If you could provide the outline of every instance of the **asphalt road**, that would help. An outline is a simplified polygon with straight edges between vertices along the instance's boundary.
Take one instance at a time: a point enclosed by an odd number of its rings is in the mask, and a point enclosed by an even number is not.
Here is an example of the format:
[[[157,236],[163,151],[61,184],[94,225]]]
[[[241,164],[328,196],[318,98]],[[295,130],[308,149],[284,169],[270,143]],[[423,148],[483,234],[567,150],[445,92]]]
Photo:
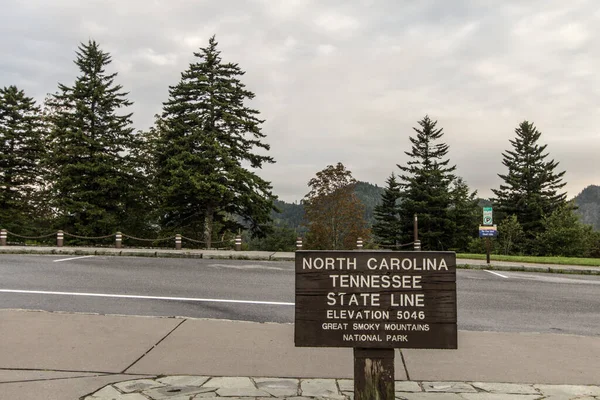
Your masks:
[[[294,267],[292,262],[186,259],[165,259],[129,257],[0,255],[0,308],[130,315],[177,316],[272,322],[294,322]],[[600,276],[561,275],[514,272],[491,272],[476,270],[457,270],[458,323],[459,329],[477,331],[519,332],[544,332],[600,336]]]

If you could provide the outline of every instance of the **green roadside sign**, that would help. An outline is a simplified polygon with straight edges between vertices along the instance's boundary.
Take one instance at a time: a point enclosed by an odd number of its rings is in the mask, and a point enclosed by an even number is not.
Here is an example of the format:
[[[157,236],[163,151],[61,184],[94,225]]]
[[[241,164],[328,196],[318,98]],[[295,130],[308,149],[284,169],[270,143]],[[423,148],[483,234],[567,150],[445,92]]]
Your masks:
[[[489,226],[493,225],[493,211],[492,207],[483,207],[483,225]]]

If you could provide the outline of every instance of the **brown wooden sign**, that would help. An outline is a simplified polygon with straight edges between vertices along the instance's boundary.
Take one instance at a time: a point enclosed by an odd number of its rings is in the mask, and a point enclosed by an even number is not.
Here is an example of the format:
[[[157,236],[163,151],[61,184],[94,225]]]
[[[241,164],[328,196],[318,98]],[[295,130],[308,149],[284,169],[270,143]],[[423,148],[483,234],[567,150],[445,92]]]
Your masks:
[[[295,260],[296,276],[295,311],[295,345],[299,347],[408,348],[457,349],[456,258],[455,252],[385,251],[297,251]]]

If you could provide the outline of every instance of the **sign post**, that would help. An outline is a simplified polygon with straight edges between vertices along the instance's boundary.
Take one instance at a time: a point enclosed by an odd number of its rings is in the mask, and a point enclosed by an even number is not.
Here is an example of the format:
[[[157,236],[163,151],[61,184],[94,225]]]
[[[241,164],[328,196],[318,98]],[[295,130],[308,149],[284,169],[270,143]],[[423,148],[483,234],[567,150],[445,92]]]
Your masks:
[[[483,226],[488,227],[493,226],[494,233],[489,235],[483,235],[481,234],[482,230],[480,226],[480,237],[485,237],[486,245],[486,261],[489,266],[490,262],[490,255],[491,249],[490,236],[496,236],[498,231],[494,228],[496,227],[493,223],[493,207],[483,207]]]
[[[456,262],[455,252],[367,251],[296,251],[295,342],[296,347],[350,347],[354,349],[354,372],[355,396],[357,400],[394,399],[394,348],[457,349]]]

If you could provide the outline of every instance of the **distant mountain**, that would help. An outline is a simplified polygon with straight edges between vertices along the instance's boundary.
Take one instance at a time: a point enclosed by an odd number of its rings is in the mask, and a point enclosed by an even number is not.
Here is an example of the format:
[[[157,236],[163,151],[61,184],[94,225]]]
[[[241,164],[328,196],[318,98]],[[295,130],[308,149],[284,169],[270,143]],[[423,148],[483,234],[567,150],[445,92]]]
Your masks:
[[[577,213],[582,217],[582,222],[593,226],[594,230],[600,231],[600,186],[594,185],[590,185],[573,199],[578,208]],[[301,236],[308,230],[302,225],[304,216],[304,208],[301,202],[297,203],[289,203],[277,200],[274,205],[282,212],[273,212],[272,217],[276,226],[284,226],[293,229]],[[358,198],[362,201],[365,206],[365,218],[371,227],[375,221],[374,218],[374,209],[376,205],[380,204],[382,195],[385,189],[376,185],[366,182],[358,182],[356,186],[356,193]],[[478,198],[479,207],[487,207],[492,206],[492,202],[488,199]]]
[[[289,228],[295,230],[299,235],[303,235],[307,229],[302,226],[304,215],[304,206],[300,203],[287,203],[276,199],[275,206],[280,212],[272,211],[271,216],[275,225]]]
[[[381,197],[385,190],[384,188],[372,184],[367,182],[363,182],[359,181],[356,185],[355,193],[365,206],[365,218],[370,228],[375,222],[374,213],[374,208],[381,203]]]
[[[576,211],[581,217],[583,223],[591,225],[596,231],[600,231],[600,186],[595,185],[591,185],[587,187],[573,199],[578,208]]]
[[[301,235],[308,230],[302,225],[304,216],[304,208],[302,203],[289,203],[277,200],[274,204],[281,212],[272,212],[271,217],[276,225],[291,228]],[[365,206],[365,219],[370,227],[374,222],[374,207],[380,203],[382,194],[384,189],[375,185],[365,182],[358,182],[355,191],[358,198],[362,201]]]

